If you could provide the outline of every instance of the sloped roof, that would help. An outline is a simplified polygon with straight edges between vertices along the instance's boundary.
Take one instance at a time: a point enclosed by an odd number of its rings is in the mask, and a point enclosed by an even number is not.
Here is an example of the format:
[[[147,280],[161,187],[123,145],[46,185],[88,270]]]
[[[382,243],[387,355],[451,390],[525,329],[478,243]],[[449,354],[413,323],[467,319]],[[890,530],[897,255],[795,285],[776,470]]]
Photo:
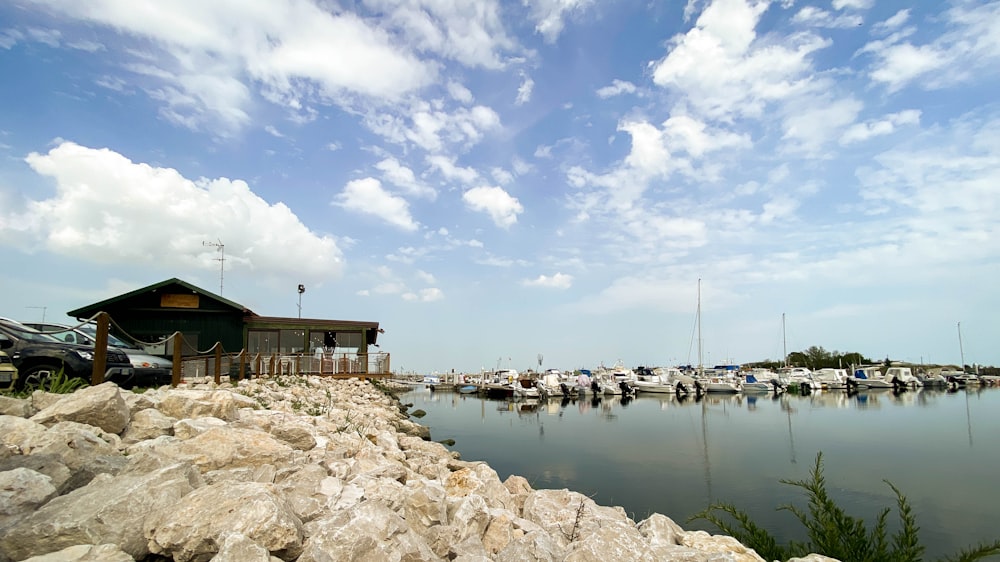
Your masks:
[[[178,286],[218,302],[235,310],[250,316],[257,316],[251,310],[238,303],[234,302],[177,278],[173,278],[151,285],[89,305],[67,312],[68,315],[75,318],[88,317],[112,305],[129,299],[139,295],[174,285]]]

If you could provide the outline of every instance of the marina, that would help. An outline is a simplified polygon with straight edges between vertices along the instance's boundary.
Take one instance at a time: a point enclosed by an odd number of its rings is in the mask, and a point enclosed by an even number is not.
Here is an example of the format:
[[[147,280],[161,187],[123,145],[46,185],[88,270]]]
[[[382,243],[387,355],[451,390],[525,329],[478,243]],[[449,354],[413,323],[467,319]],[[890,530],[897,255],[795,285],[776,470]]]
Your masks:
[[[429,427],[434,440],[455,439],[453,448],[466,460],[486,460],[504,478],[514,473],[526,477],[534,488],[566,488],[586,494],[602,505],[620,505],[636,521],[658,511],[687,528],[719,532],[704,521],[687,519],[713,502],[729,502],[745,511],[781,541],[805,539],[803,528],[789,512],[776,509],[784,504],[806,506],[803,491],[779,481],[806,479],[820,452],[830,496],[846,511],[872,525],[881,509],[892,508],[888,520],[890,534],[899,526],[896,499],[885,479],[900,489],[914,510],[927,560],[954,554],[963,548],[998,538],[995,522],[1000,516],[1000,504],[992,492],[1000,459],[1000,392],[984,384],[947,388],[912,386],[906,389],[815,390],[805,395],[792,392],[754,392],[689,394],[638,392],[635,397],[597,394],[543,398],[489,398],[479,393],[443,392],[418,383],[399,398],[428,413],[420,422]]]

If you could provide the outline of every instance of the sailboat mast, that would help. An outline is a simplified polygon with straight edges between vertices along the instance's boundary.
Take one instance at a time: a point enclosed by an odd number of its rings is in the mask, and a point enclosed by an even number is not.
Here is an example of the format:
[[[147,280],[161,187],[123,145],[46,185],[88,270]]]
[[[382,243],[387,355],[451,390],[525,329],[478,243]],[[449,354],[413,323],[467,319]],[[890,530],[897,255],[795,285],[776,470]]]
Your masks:
[[[788,365],[787,360],[788,357],[785,331],[785,313],[782,313],[782,328],[783,350],[783,362],[785,367],[789,366]]]
[[[696,314],[698,330],[698,354],[699,366],[698,368],[699,376],[703,376],[704,371],[703,366],[703,353],[702,344],[701,321],[701,280],[699,277],[698,284],[697,316]]]
[[[960,348],[961,365],[961,369],[963,373],[965,372],[964,351],[962,343],[961,326],[961,322],[958,322],[957,326],[958,330],[958,337]]]

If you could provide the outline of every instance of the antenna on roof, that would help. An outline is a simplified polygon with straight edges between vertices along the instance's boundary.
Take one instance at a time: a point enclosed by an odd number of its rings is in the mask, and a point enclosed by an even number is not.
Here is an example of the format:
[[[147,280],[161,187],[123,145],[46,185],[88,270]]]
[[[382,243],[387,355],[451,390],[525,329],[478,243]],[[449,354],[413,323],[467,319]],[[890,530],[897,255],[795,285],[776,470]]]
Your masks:
[[[219,253],[220,253],[220,257],[214,259],[220,262],[220,287],[219,294],[221,297],[223,290],[223,286],[224,264],[225,259],[224,254],[224,245],[221,241],[221,239],[217,239],[217,243],[207,242],[203,241],[203,246],[209,246],[216,247]]]
[[[42,318],[41,322],[43,323],[45,322],[45,318],[47,307],[48,306],[28,306],[24,308],[35,309],[41,309],[42,311]]]

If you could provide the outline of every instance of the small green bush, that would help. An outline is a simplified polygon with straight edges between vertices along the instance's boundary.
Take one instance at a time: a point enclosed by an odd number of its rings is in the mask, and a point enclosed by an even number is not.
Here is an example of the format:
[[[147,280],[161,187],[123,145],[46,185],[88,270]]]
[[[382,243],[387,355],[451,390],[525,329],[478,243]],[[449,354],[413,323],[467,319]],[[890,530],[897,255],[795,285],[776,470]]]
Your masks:
[[[886,508],[880,512],[873,527],[869,530],[862,519],[850,516],[829,497],[826,490],[822,467],[822,453],[818,453],[808,480],[781,480],[782,483],[799,487],[805,490],[809,500],[807,510],[791,505],[783,505],[777,509],[790,511],[806,528],[809,540],[805,542],[791,541],[783,546],[766,530],[756,524],[748,514],[728,503],[714,503],[704,510],[690,517],[687,521],[704,520],[713,524],[721,531],[753,549],[766,560],[785,560],[817,553],[846,562],[920,562],[926,549],[919,542],[917,525],[909,503],[899,490],[888,481],[884,480],[896,496],[901,528],[892,537],[888,537],[886,526],[890,509]],[[943,562],[969,562],[1000,553],[1000,540],[961,550],[957,555],[944,558]]]

